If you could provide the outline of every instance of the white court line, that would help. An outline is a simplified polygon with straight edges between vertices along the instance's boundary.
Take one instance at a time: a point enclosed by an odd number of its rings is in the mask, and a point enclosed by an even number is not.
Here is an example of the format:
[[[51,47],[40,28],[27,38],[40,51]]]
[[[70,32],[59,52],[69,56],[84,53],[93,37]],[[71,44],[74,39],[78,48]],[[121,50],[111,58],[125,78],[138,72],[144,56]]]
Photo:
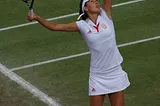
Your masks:
[[[26,26],[36,24],[39,22],[30,22],[32,23],[27,23],[13,26],[2,28],[0,28],[0,32],[3,31],[4,31],[17,28]],[[46,19],[51,21],[52,20],[56,20],[65,18],[78,15],[80,13],[74,13],[66,15],[65,15],[53,18]],[[113,5],[111,6],[113,7],[117,7],[130,4],[138,2],[144,1],[146,0],[135,0],[127,2],[126,2]]]
[[[40,100],[44,102],[50,106],[61,106],[61,105],[47,95],[31,84],[25,80],[21,77],[19,76],[15,73],[11,71],[9,71],[9,69],[0,63],[0,72],[4,74],[6,76],[7,76],[12,80],[20,85],[25,89],[31,93],[35,96],[39,98]]]
[[[77,54],[64,57],[59,58],[46,61],[33,64],[23,66],[15,68],[10,69],[9,71],[15,71],[28,68],[37,66],[41,65],[55,62],[69,59],[82,56],[90,54],[90,52],[85,52],[83,53]],[[160,36],[156,36],[156,37],[149,38],[135,41],[131,42],[118,45],[118,47],[123,47],[131,45],[138,44],[144,42],[150,41],[153,40],[160,39]]]

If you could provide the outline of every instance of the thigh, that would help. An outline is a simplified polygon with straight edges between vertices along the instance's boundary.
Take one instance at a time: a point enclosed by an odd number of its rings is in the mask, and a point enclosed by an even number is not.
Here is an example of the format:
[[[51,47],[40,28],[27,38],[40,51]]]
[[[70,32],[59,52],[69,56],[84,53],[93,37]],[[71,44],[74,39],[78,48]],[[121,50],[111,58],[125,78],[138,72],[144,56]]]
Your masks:
[[[89,96],[90,102],[90,106],[103,106],[103,102],[104,102],[105,95],[99,95],[95,96]]]
[[[112,106],[124,106],[124,91],[120,91],[118,92],[113,93],[109,94],[108,94],[111,105]]]

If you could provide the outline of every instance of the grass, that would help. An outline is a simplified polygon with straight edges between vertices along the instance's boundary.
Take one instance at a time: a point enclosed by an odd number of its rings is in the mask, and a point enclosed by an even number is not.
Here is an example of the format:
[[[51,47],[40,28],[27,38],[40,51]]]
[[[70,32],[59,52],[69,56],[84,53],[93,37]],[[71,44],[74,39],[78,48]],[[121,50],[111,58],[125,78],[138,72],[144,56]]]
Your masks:
[[[0,62],[9,68],[13,68],[29,64],[31,64],[56,58],[89,51],[84,41],[78,33],[50,32],[38,24],[23,27],[0,32],[1,39],[0,40]],[[66,60],[25,69],[16,71],[16,73],[56,100],[64,106],[89,106],[88,97],[88,79],[90,55],[80,57]],[[159,40],[156,40],[130,46],[119,48],[122,55],[124,57],[123,68],[128,74],[132,85],[126,90],[126,106],[160,106],[160,101],[159,97],[160,95],[159,72],[160,68],[159,64],[160,58],[160,53]],[[160,16],[159,0],[146,0],[146,1],[114,8],[113,9],[113,18],[115,26],[117,38],[117,44],[121,44],[150,37],[159,36]],[[45,106],[45,104],[16,84],[0,74],[1,84],[0,83],[1,94],[0,105],[3,106],[24,106]],[[78,0],[73,1],[73,0],[62,1],[40,0],[35,2],[35,10],[37,14],[39,14],[45,18],[49,18],[76,12],[78,11]],[[0,10],[2,17],[1,16],[0,28],[19,24],[27,22],[26,17],[27,10],[22,2],[18,3],[14,1],[6,0],[4,1],[0,1]],[[77,16],[67,18],[53,21],[57,23],[68,23],[76,20]],[[129,0],[114,0],[113,4],[127,1]],[[105,106],[109,106],[108,100],[106,98]]]
[[[31,94],[22,88],[17,84],[12,82],[11,80],[6,77],[1,73],[0,74],[0,96],[1,94],[0,99],[0,105],[3,106],[47,106],[46,104],[42,102]]]

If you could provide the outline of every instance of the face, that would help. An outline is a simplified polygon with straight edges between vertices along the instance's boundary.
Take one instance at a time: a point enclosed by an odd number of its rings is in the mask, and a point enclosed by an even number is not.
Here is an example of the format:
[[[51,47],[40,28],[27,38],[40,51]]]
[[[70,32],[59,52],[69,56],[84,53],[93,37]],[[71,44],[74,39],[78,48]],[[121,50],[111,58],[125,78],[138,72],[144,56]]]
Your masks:
[[[85,5],[84,9],[86,12],[95,13],[99,13],[100,11],[100,5],[98,1],[99,0],[90,0],[86,3],[86,7]]]

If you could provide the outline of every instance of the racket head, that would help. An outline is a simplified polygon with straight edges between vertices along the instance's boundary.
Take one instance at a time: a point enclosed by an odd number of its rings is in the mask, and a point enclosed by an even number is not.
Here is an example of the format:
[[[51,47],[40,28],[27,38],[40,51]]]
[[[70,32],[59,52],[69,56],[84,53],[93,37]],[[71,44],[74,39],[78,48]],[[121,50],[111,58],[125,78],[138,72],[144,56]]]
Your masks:
[[[21,0],[24,2],[28,5],[29,9],[29,10],[33,9],[34,0],[33,0],[30,2],[29,3],[30,0]]]

